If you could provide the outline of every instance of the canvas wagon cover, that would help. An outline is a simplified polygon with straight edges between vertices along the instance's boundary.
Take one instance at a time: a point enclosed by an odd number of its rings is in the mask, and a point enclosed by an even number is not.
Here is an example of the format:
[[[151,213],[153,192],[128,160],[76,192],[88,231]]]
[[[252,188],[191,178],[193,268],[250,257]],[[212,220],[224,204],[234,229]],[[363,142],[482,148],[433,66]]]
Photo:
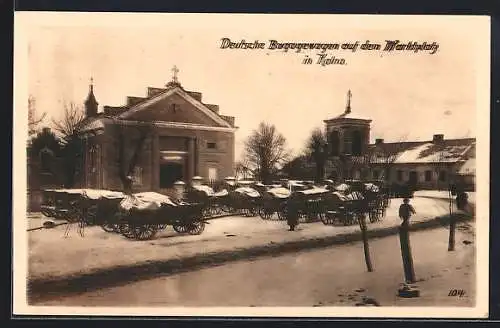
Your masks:
[[[204,192],[207,196],[213,196],[215,194],[214,189],[207,185],[194,185],[193,188],[194,189],[198,191]]]
[[[329,191],[328,189],[315,187],[310,189],[299,191],[297,192],[301,193],[305,195],[315,195],[319,194],[328,193]]]
[[[86,189],[84,192],[84,196],[85,196],[90,199],[96,200],[102,198],[110,199],[114,199],[125,198],[126,196],[124,193],[115,191],[106,190],[90,189]]]
[[[277,188],[272,188],[268,190],[268,193],[277,198],[287,198],[289,197],[291,193],[290,192],[287,188],[281,187],[275,187]]]
[[[255,198],[260,196],[260,193],[254,189],[249,187],[240,187],[236,189],[235,188],[235,192],[245,195],[252,198]]]
[[[129,210],[133,209],[140,210],[156,210],[163,206],[178,206],[168,196],[154,192],[145,192],[141,193],[130,195],[123,199],[120,203],[120,207],[125,210]]]
[[[350,186],[344,183],[342,183],[338,185],[335,188],[335,190],[339,191],[344,192],[350,189]]]
[[[230,193],[226,190],[228,189],[221,189],[223,190],[214,193],[213,196],[218,197],[223,197],[228,195]]]

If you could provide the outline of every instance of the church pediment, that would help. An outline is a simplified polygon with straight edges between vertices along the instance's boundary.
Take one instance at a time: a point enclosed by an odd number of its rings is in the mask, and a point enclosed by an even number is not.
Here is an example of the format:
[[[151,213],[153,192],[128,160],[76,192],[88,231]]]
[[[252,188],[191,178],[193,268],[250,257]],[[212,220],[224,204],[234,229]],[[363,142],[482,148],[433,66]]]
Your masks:
[[[127,110],[118,116],[119,118],[128,120],[141,121],[172,122],[193,124],[217,127],[232,127],[228,121],[219,115],[215,109],[214,105],[209,105],[204,104],[190,93],[186,92],[180,87],[176,87],[154,95],[148,99],[133,105]]]

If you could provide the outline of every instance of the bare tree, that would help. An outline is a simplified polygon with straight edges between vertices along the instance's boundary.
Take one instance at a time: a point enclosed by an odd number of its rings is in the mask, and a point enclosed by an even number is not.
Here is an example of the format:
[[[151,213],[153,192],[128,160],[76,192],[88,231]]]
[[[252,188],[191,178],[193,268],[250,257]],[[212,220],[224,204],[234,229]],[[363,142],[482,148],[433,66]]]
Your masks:
[[[148,122],[137,122],[132,125],[115,118],[113,123],[115,131],[115,136],[117,144],[117,164],[119,168],[119,178],[122,184],[124,192],[132,193],[133,176],[146,142],[153,130],[153,125]]]
[[[286,161],[289,156],[289,152],[286,149],[286,138],[280,133],[279,133],[274,125],[261,122],[258,127],[248,138],[245,143],[245,158],[251,166],[256,167],[256,174],[264,184],[270,183],[272,177],[278,170],[280,165],[281,165]]]
[[[405,143],[407,139],[407,135],[402,135],[396,142],[376,144],[366,151],[362,158],[362,162],[365,164],[365,168],[371,173],[375,169],[380,169],[380,174],[379,178],[383,179],[386,183],[390,183],[390,177],[396,164],[397,160],[401,154],[407,147]]]
[[[37,117],[36,108],[36,104],[35,99],[33,96],[29,96],[28,101],[28,137],[30,138],[35,135],[36,135],[38,131],[38,127],[43,121],[47,113],[43,113],[40,117]]]
[[[80,107],[71,102],[71,103],[64,105],[64,111],[62,119],[58,120],[51,120],[54,127],[54,130],[58,132],[63,138],[65,138],[79,134],[79,130],[81,127],[81,125],[85,118],[85,114],[83,108]]]
[[[247,179],[253,175],[253,170],[249,167],[249,163],[244,159],[241,161],[237,161],[235,164],[235,173],[236,177],[242,176],[244,178],[242,179]]]
[[[315,163],[316,172],[315,177],[316,181],[320,181],[324,178],[325,166],[328,154],[328,147],[327,140],[326,136],[322,130],[317,128],[312,131],[307,142],[306,147],[306,156],[310,159]]]
[[[65,186],[69,188],[73,187],[76,182],[76,178],[83,165],[83,160],[84,148],[82,139],[80,133],[81,126],[85,119],[84,109],[72,103],[64,104],[64,112],[62,118],[58,120],[52,119],[53,129],[60,135],[61,145],[61,154],[62,158],[65,182]]]

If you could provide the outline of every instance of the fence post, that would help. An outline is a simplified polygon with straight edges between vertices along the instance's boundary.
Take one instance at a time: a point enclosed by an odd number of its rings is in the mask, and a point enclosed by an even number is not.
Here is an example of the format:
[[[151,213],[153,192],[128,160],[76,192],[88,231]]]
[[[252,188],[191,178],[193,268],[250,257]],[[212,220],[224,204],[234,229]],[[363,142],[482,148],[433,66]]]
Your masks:
[[[401,250],[404,273],[405,277],[405,281],[399,289],[397,294],[401,297],[418,297],[420,294],[418,288],[414,285],[413,285],[416,281],[415,273],[413,263],[409,238],[409,229],[408,222],[403,221],[403,222],[399,228],[399,233]]]
[[[369,272],[373,272],[373,268],[369,249],[368,237],[367,232],[366,217],[363,212],[363,214],[359,214],[358,218],[361,229],[363,242],[365,261],[368,273]]]
[[[455,236],[456,222],[452,212],[453,203],[453,199],[451,193],[451,189],[449,192],[449,211],[450,219],[449,234],[448,251],[454,251],[455,249]]]

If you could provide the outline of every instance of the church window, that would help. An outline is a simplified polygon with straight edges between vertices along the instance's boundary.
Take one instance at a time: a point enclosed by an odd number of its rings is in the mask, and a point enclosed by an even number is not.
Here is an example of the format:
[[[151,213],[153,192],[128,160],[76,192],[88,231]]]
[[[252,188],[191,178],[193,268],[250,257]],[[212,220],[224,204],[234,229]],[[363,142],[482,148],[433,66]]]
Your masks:
[[[339,154],[339,142],[340,144],[339,132],[337,131],[332,131],[330,135],[330,154],[333,156],[338,156]]]
[[[347,155],[353,154],[352,153],[352,134],[348,133],[344,133],[344,138],[343,142],[344,144],[344,148],[343,153]]]
[[[362,149],[362,139],[361,132],[357,130],[354,130],[352,134],[352,154],[356,156],[357,156],[361,155]]]
[[[214,142],[207,142],[207,148],[210,149],[215,149],[217,148],[217,144]]]

